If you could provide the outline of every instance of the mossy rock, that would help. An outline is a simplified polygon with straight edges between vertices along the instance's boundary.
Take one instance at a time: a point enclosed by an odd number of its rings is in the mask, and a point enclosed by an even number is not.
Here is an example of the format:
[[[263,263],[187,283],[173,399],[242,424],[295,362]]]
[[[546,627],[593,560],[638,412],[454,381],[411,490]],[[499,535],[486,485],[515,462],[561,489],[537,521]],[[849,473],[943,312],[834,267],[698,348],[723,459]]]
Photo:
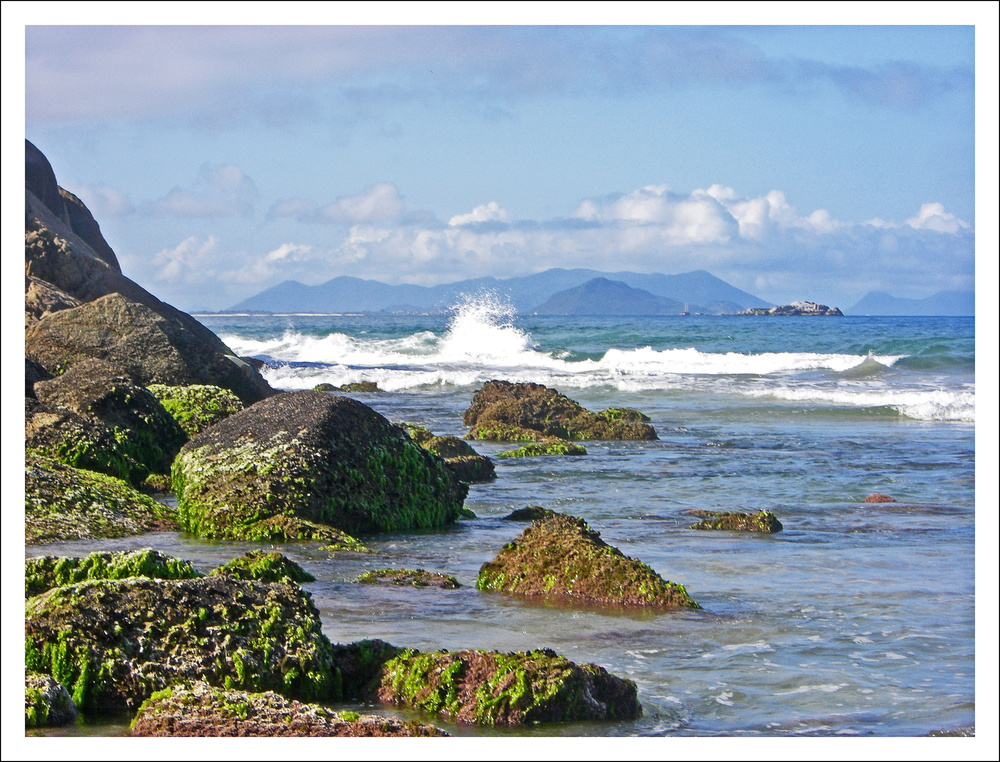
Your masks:
[[[417,443],[425,449],[443,459],[453,476],[462,482],[471,483],[483,483],[491,481],[496,478],[495,467],[489,458],[476,452],[468,443],[457,437],[448,435],[438,437],[425,427],[408,423],[397,424]]]
[[[530,522],[552,516],[557,514],[553,510],[534,505],[515,510],[502,518],[502,520],[526,522]]]
[[[547,438],[540,441],[531,443],[515,449],[499,453],[497,457],[504,458],[517,458],[543,456],[577,456],[586,455],[587,451],[584,446],[556,438]]]
[[[215,686],[256,691],[272,690],[293,698],[322,701],[340,697],[331,669],[330,644],[323,634],[319,614],[310,595],[294,583],[267,583],[223,575],[183,580],[165,580],[134,577],[122,580],[90,581],[56,588],[25,601],[25,663],[28,670],[50,674],[66,686],[79,709],[89,712],[134,711],[144,700],[179,679],[203,680]]]
[[[354,581],[358,583],[403,586],[428,587],[435,587],[443,589],[457,589],[461,586],[454,576],[431,572],[421,569],[380,569],[366,572],[358,576]]]
[[[31,451],[25,453],[25,541],[28,545],[62,540],[114,538],[157,530],[178,529],[176,509],[140,493],[122,480],[94,472],[74,468]]]
[[[130,735],[140,737],[379,737],[448,736],[445,732],[431,725],[346,711],[336,712],[324,706],[290,700],[274,692],[253,692],[223,689],[198,681],[169,687],[154,694],[141,705],[131,725]]]
[[[191,438],[210,426],[243,409],[244,405],[234,393],[227,389],[211,385],[169,386],[161,384],[152,384],[147,388],[184,431]]]
[[[519,537],[505,546],[494,560],[482,565],[477,581],[477,589],[484,590],[605,605],[669,608],[701,608],[688,595],[683,585],[665,580],[645,563],[628,557],[601,539],[599,533],[591,529],[584,520],[563,514],[555,513],[532,523]]]
[[[279,552],[251,551],[228,562],[212,570],[209,575],[227,575],[244,580],[250,579],[268,582],[314,582],[316,578],[296,563]]]
[[[329,383],[321,383],[313,387],[313,391],[328,392],[369,393],[381,393],[384,391],[379,388],[377,382],[367,381],[363,381],[345,384],[341,386],[336,386]]]
[[[25,598],[35,596],[55,587],[91,580],[122,579],[133,577],[143,577],[161,579],[192,579],[204,576],[187,561],[167,556],[151,548],[141,550],[109,552],[96,552],[82,558],[50,556],[33,557],[25,559]]]
[[[193,438],[182,450],[173,464],[172,482],[177,495],[182,525],[188,532],[213,538],[250,539],[261,523],[283,517],[334,528],[352,535],[441,527],[459,520],[468,486],[453,478],[441,459],[423,449],[374,410],[351,398],[311,391],[278,394],[229,417]]]
[[[25,675],[25,728],[31,728],[63,725],[75,719],[78,713],[76,706],[65,687],[50,676],[28,671]]]
[[[486,382],[474,396],[470,406],[463,415],[463,422],[470,427],[469,438],[496,441],[536,441],[542,437],[554,437],[566,440],[654,440],[658,438],[647,417],[638,411],[627,408],[610,408],[599,413],[588,411],[576,402],[552,389],[540,384],[507,382],[494,380]],[[541,435],[532,439],[529,430]]]
[[[699,510],[691,510],[690,515],[705,516],[703,520],[690,526],[691,529],[704,530],[721,530],[751,532],[774,533],[782,531],[783,526],[773,513],[763,510],[752,514],[733,512],[718,512]]]

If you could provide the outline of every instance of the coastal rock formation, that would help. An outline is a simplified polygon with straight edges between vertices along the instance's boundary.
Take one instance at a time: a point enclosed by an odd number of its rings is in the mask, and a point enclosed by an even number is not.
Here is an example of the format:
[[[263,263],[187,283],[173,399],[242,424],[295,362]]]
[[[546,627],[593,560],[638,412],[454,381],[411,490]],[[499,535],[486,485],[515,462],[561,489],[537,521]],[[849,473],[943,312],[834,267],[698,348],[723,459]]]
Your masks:
[[[266,582],[313,582],[316,578],[296,563],[279,552],[251,551],[212,570],[211,575],[226,575],[243,580],[251,579]]]
[[[485,591],[496,591],[532,597],[554,598],[607,605],[638,606],[664,608],[701,608],[688,595],[683,585],[665,580],[645,563],[628,557],[601,539],[599,533],[591,529],[584,520],[563,514],[555,513],[532,523],[519,537],[505,546],[494,560],[481,566],[476,588]]]
[[[134,711],[145,699],[178,679],[202,680],[216,686],[257,691],[271,690],[306,700],[326,700],[334,696],[329,643],[322,633],[319,613],[309,595],[296,584],[266,583],[220,575],[195,579],[167,580],[136,577],[120,580],[91,581],[54,588],[25,602],[25,662],[27,669],[49,674],[66,686],[79,709],[90,712]]]
[[[499,453],[496,457],[505,458],[514,458],[559,455],[579,456],[588,454],[584,446],[553,437],[548,437],[525,445],[519,448]]]
[[[529,522],[550,517],[557,514],[553,510],[539,506],[528,506],[521,509],[517,509],[502,518],[502,520],[513,521]]]
[[[597,414],[585,409],[576,402],[541,384],[512,382],[494,380],[486,382],[474,396],[470,406],[463,415],[463,423],[472,428],[466,438],[495,441],[533,442],[552,437],[568,440],[612,439],[623,440],[656,440],[657,436],[647,417],[638,411],[627,408],[610,408]]]
[[[772,533],[782,532],[783,526],[773,513],[763,510],[751,514],[736,512],[721,512],[701,510],[691,510],[690,515],[706,517],[701,521],[692,525],[688,528],[700,530],[721,530]]]
[[[122,579],[133,577],[142,577],[160,579],[192,579],[204,576],[193,567],[190,562],[167,556],[150,548],[137,550],[112,552],[96,552],[82,558],[50,556],[37,556],[25,560],[25,598],[41,594],[52,588],[93,580]]]
[[[188,441],[173,464],[172,480],[185,530],[212,538],[257,539],[274,536],[275,522],[294,520],[329,526],[353,535],[445,526],[460,518],[468,487],[452,477],[440,459],[426,451],[374,410],[351,398],[311,391],[278,394],[227,418]]]
[[[40,381],[50,379],[54,376],[37,363],[25,357],[25,397],[37,399],[34,389],[34,384]]]
[[[313,388],[314,391],[331,392],[366,393],[381,393],[383,390],[379,388],[377,382],[367,381],[362,381],[345,384],[341,386],[337,386],[327,383],[323,383],[319,384]]]
[[[36,453],[27,452],[25,456],[25,543],[30,544],[76,539],[113,538],[156,530],[177,529],[176,510],[140,493],[121,480],[101,474],[71,467]]]
[[[335,712],[321,705],[291,701],[271,691],[260,693],[221,689],[202,682],[194,682],[184,685],[172,686],[156,693],[142,704],[131,726],[130,735],[141,737],[159,736],[172,737],[375,737],[448,736],[446,732],[430,725],[371,715],[360,715],[354,712]]]
[[[50,676],[32,672],[25,672],[25,728],[63,725],[75,719],[78,713],[76,706],[65,687]]]
[[[797,301],[790,304],[777,306],[769,308],[760,307],[752,308],[736,313],[737,315],[762,316],[768,315],[787,316],[843,316],[842,311],[838,308],[809,301]]]
[[[423,587],[434,587],[444,589],[458,589],[460,585],[454,576],[431,572],[421,569],[380,569],[366,572],[356,577],[355,582],[369,584]]]
[[[454,436],[436,436],[427,428],[413,424],[405,423],[400,425],[412,439],[425,449],[443,459],[454,477],[466,483],[483,483],[491,481],[496,478],[495,467],[489,458],[476,452],[468,443]]]
[[[214,424],[234,413],[244,409],[244,405],[236,395],[227,389],[212,385],[168,386],[159,384],[151,384],[147,388],[185,432],[188,437],[192,437]]]

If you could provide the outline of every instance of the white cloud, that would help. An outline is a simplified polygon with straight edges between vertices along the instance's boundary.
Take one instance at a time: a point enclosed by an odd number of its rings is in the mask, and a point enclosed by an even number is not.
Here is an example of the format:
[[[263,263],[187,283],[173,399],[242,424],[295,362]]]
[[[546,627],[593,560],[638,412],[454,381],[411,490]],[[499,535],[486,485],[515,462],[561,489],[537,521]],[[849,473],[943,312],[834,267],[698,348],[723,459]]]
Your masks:
[[[942,203],[924,203],[915,217],[906,220],[905,224],[917,230],[929,230],[943,233],[956,234],[961,230],[971,228],[968,223],[945,211]]]
[[[187,188],[175,187],[164,196],[146,205],[146,209],[159,213],[180,217],[218,218],[232,216],[252,216],[259,195],[253,180],[236,165],[228,164],[215,166],[205,163],[200,169],[198,177],[193,185]]]
[[[312,280],[314,273],[323,271],[329,263],[325,252],[317,247],[304,244],[284,243],[276,248],[260,256],[247,258],[244,265],[238,269],[220,273],[220,279],[227,282],[250,284],[256,284],[278,280],[301,279]]]
[[[335,201],[321,207],[314,201],[297,198],[278,201],[272,206],[267,215],[269,219],[284,217],[290,217],[304,223],[327,223],[349,225],[364,223],[393,221],[400,218],[404,210],[404,205],[397,187],[393,183],[381,182],[367,188],[359,195],[338,197]]]
[[[119,191],[104,184],[78,186],[74,191],[98,221],[107,217],[121,217],[132,213],[135,209],[127,196]]]
[[[478,223],[491,222],[500,222],[505,223],[510,222],[510,216],[508,212],[499,206],[497,202],[492,201],[487,204],[475,207],[470,213],[462,214],[453,216],[448,222],[449,226],[455,227]]]
[[[156,280],[169,283],[198,283],[215,277],[215,269],[210,265],[214,262],[218,243],[215,237],[210,235],[207,239],[201,240],[195,236],[189,237],[173,248],[161,250],[155,254],[152,260]]]

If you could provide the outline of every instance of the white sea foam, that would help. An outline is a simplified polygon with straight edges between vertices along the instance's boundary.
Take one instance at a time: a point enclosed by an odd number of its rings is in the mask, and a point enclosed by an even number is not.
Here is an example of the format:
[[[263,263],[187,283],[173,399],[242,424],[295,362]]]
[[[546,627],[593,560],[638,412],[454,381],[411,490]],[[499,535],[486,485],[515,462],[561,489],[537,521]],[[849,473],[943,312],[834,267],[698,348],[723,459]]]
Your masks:
[[[938,389],[908,389],[876,388],[855,384],[832,387],[775,385],[766,389],[748,388],[740,390],[741,394],[753,397],[771,397],[778,400],[811,403],[825,403],[837,406],[857,408],[890,408],[907,417],[927,421],[950,421],[975,423],[975,393],[968,391],[953,391]]]

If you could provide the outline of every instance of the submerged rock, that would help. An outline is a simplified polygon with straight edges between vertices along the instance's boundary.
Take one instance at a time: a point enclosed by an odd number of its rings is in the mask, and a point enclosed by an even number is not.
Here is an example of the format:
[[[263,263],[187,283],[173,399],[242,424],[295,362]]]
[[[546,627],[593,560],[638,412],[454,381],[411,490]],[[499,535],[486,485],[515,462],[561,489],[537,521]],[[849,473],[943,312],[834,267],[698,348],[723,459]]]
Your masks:
[[[453,476],[466,483],[485,483],[496,478],[495,467],[489,458],[476,452],[467,442],[450,435],[436,436],[427,428],[413,424],[406,423],[398,425],[416,442],[425,449],[442,458]]]
[[[63,725],[75,719],[78,713],[76,706],[65,687],[50,676],[32,672],[25,672],[25,728]]]
[[[602,540],[598,532],[591,529],[584,520],[562,514],[555,513],[532,523],[519,537],[505,546],[494,560],[481,566],[476,588],[485,591],[496,591],[534,597],[556,598],[607,605],[640,606],[664,608],[701,608],[688,595],[683,585],[665,580],[645,563],[628,557]]]
[[[279,552],[251,551],[212,570],[211,575],[227,575],[244,580],[252,579],[267,582],[313,582],[316,578],[296,563]]]
[[[227,389],[212,385],[168,386],[160,384],[153,384],[148,387],[150,392],[176,421],[189,437],[193,437],[210,426],[243,409],[244,405],[236,395]]]
[[[379,388],[377,382],[367,381],[363,381],[345,384],[341,386],[337,386],[329,383],[321,383],[312,388],[314,391],[327,392],[368,393],[381,393],[384,391]]]
[[[172,481],[178,499],[182,526],[192,533],[215,538],[258,539],[262,534],[275,538],[283,523],[293,519],[299,532],[308,533],[311,526],[328,526],[353,535],[438,527],[455,522],[460,516],[468,487],[452,477],[441,460],[420,447],[378,413],[352,398],[310,391],[277,394],[223,420],[187,443],[173,464]]]
[[[403,586],[434,587],[445,589],[458,589],[460,585],[454,576],[431,572],[420,569],[381,569],[366,572],[358,576],[354,581],[360,583]]]
[[[550,517],[556,515],[556,512],[540,506],[528,506],[521,509],[517,509],[501,519],[503,520],[529,522]]]
[[[291,701],[271,691],[261,693],[220,689],[200,681],[167,688],[154,694],[142,704],[129,730],[132,736],[203,737],[373,737],[398,736],[448,736],[445,732],[433,726],[372,715],[360,715],[354,712],[336,712],[320,705]]]
[[[707,517],[701,521],[690,526],[691,529],[704,530],[721,530],[772,533],[782,532],[783,526],[773,513],[764,510],[751,514],[736,512],[717,512],[701,510],[693,510],[688,512],[692,515]]]
[[[863,501],[863,503],[894,503],[898,502],[895,498],[883,493],[871,493]]]
[[[474,396],[470,406],[463,415],[463,423],[471,428],[467,438],[481,440],[530,442],[552,437],[568,440],[612,439],[623,440],[656,440],[657,436],[647,417],[638,411],[627,408],[613,408],[597,413],[586,410],[581,405],[550,388],[535,383],[515,383],[495,380],[486,382]]]
[[[131,577],[143,577],[161,579],[192,579],[204,576],[193,567],[190,562],[164,555],[150,547],[141,550],[109,552],[96,552],[82,558],[50,556],[31,557],[25,560],[25,598],[38,595],[52,588],[92,580],[123,579]]]
[[[561,455],[576,456],[586,455],[587,451],[584,446],[556,438],[546,438],[539,441],[530,443],[516,449],[499,453],[498,458],[514,458],[544,456],[557,456]]]

